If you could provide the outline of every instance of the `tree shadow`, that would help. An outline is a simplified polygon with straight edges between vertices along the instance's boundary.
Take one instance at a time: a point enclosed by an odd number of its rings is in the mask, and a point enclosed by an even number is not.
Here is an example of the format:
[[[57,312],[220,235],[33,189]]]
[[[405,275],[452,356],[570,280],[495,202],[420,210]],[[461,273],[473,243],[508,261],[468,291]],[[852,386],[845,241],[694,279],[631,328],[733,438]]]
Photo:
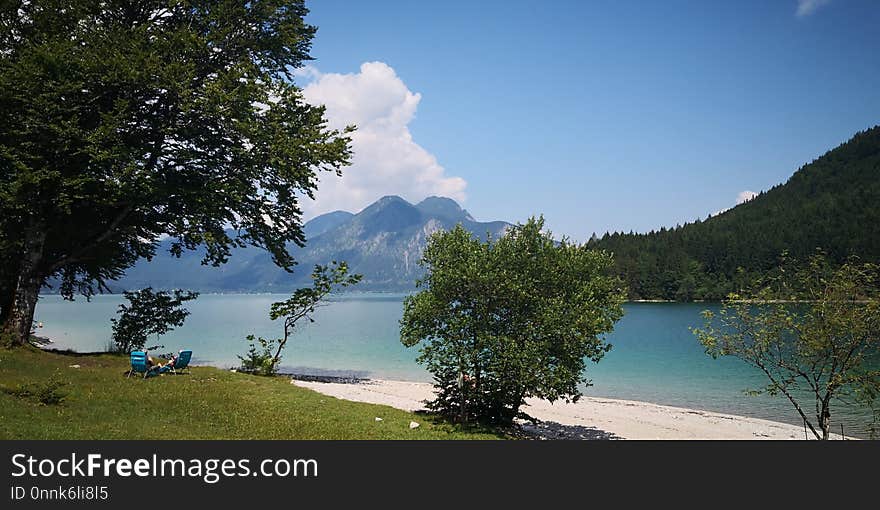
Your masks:
[[[331,383],[354,384],[358,384],[371,381],[366,377],[369,373],[362,371],[340,370],[304,369],[300,368],[296,368],[279,371],[278,375],[290,377],[292,379],[301,381]]]
[[[612,433],[593,427],[574,425],[566,425],[551,421],[541,421],[529,416],[520,418],[511,426],[495,426],[477,423],[462,424],[449,417],[424,409],[414,411],[414,414],[422,415],[473,431],[499,433],[508,439],[521,440],[618,440],[623,438]]]
[[[613,440],[622,438],[612,433],[601,430],[594,427],[590,427],[577,425],[566,425],[550,421],[541,421],[536,423],[530,422],[525,422],[521,423],[516,426],[516,435],[522,439],[545,440]]]

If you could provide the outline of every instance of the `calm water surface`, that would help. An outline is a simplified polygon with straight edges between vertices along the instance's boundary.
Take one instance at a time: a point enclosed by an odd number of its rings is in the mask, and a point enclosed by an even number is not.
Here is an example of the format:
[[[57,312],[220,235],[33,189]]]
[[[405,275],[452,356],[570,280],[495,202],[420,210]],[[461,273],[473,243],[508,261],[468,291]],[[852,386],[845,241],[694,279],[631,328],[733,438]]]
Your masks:
[[[599,364],[588,364],[588,375],[594,385],[585,390],[586,395],[627,399],[716,411],[802,424],[785,397],[747,396],[743,390],[765,386],[764,374],[735,359],[714,360],[707,356],[688,327],[701,325],[700,312],[717,304],[632,303],[625,305],[625,315],[607,339],[614,347]],[[430,375],[415,362],[417,350],[404,348],[399,341],[398,322],[401,317],[403,295],[362,293],[336,296],[315,314],[315,322],[301,326],[285,348],[284,369],[304,373],[354,376],[422,381],[430,381]],[[188,348],[193,350],[195,363],[229,367],[238,365],[237,355],[247,351],[246,335],[251,334],[271,338],[281,336],[281,324],[267,319],[271,302],[287,299],[286,295],[255,294],[203,295],[187,306],[191,313],[184,326],[160,338],[158,342],[166,347],[162,352]],[[35,319],[43,324],[37,334],[53,339],[55,348],[84,352],[105,350],[110,342],[111,320],[123,298],[117,295],[103,295],[90,300],[64,301],[58,296],[44,296],[38,306]],[[842,422],[848,434],[861,435],[868,415],[853,409],[838,409],[833,417],[837,430]]]

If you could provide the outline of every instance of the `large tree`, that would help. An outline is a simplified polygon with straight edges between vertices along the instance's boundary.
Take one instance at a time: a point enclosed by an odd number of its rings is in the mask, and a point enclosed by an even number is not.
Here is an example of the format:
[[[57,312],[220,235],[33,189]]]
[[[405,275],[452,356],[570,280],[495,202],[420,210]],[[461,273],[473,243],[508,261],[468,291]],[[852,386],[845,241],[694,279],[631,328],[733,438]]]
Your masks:
[[[420,285],[421,291],[405,299],[400,340],[407,346],[423,345],[419,359],[433,374],[439,390],[431,408],[466,419],[503,423],[512,423],[527,398],[578,400],[581,384],[590,384],[585,376],[586,360],[599,361],[610,347],[602,338],[622,315],[624,292],[618,279],[609,274],[613,262],[609,254],[564,240],[556,242],[549,232],[543,232],[543,219],[533,219],[513,227],[499,239],[480,242],[462,227],[432,235],[422,261],[428,273]]]
[[[268,250],[277,264],[290,271],[294,263],[287,246],[303,244],[300,200],[314,195],[320,171],[338,172],[350,159],[350,128],[340,131],[329,129],[322,108],[307,104],[293,81],[293,71],[310,58],[308,52],[316,29],[302,20],[307,11],[301,0],[82,0],[23,0],[3,3],[0,9],[0,255],[0,306],[5,336],[23,344],[28,338],[40,289],[49,281],[58,283],[64,296],[94,293],[141,257],[151,257],[161,235],[173,238],[172,253],[204,247],[204,263],[218,265],[226,261],[233,247],[252,245]]]

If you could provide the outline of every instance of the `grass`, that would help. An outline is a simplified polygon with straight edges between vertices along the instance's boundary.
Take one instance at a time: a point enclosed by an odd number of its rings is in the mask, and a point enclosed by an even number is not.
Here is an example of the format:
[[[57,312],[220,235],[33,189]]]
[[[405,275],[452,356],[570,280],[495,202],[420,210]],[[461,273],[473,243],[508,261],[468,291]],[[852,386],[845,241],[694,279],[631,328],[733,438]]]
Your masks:
[[[30,347],[0,350],[0,439],[393,439],[497,439],[505,436],[486,429],[466,429],[430,415],[411,413],[384,406],[344,401],[290,384],[288,378],[251,376],[211,367],[192,367],[189,374],[179,375],[168,374],[143,380],[135,377],[124,378],[129,366],[128,358],[117,354],[73,355],[46,352]],[[411,421],[420,423],[417,429],[408,428]]]

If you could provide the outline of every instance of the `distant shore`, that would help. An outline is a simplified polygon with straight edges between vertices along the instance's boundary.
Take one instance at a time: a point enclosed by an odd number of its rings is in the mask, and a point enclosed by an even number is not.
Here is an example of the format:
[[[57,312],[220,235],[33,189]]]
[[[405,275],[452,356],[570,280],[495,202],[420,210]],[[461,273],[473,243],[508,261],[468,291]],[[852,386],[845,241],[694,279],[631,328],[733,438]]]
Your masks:
[[[330,294],[331,296],[362,297],[403,297],[419,292],[418,288],[402,288],[397,290],[362,289]],[[283,295],[288,295],[299,287],[292,287],[288,289],[260,290],[199,290],[198,288],[188,289],[197,291],[203,296],[219,296],[252,295],[262,296]],[[699,303],[721,303],[723,300],[692,300],[688,301],[657,299],[628,299],[624,303],[671,303],[676,304]],[[101,292],[92,297],[107,296],[123,297],[123,289],[116,289],[112,292]],[[62,296],[54,289],[42,289],[41,296]],[[161,290],[170,290],[171,288],[158,289]]]
[[[755,418],[633,401],[583,396],[577,403],[551,402],[534,399],[529,400],[524,412],[558,429],[569,429],[588,437],[600,437],[643,440],[665,439],[670,440],[801,440],[805,439],[804,427]],[[353,401],[387,405],[401,410],[414,411],[424,409],[424,402],[433,398],[433,386],[428,383],[384,380],[374,380],[346,383],[291,380],[292,384],[311,389],[329,396]],[[831,439],[842,439],[838,433]],[[811,431],[808,437],[813,438]]]

